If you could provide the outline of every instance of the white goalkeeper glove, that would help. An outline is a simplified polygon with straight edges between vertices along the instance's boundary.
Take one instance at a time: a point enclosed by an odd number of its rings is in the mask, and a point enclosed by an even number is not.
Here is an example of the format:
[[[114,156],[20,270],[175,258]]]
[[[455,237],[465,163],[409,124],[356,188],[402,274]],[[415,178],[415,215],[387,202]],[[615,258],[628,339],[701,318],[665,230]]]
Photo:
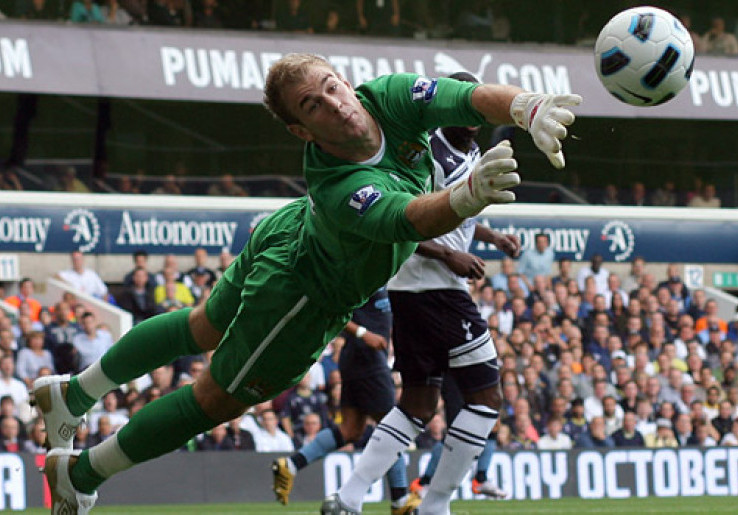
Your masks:
[[[551,163],[555,168],[560,169],[566,165],[561,148],[561,142],[567,135],[566,127],[574,122],[575,116],[572,112],[561,106],[575,106],[581,103],[582,96],[574,94],[565,94],[559,95],[531,93],[525,92],[515,96],[510,107],[510,114],[517,125],[530,133],[535,144],[548,158]]]
[[[515,201],[515,194],[507,189],[520,184],[520,176],[512,170],[517,169],[517,163],[513,156],[513,150],[508,140],[504,140],[484,154],[476,164],[467,179],[455,185],[450,192],[450,204],[452,208],[461,219],[476,215],[489,204],[509,203]]]

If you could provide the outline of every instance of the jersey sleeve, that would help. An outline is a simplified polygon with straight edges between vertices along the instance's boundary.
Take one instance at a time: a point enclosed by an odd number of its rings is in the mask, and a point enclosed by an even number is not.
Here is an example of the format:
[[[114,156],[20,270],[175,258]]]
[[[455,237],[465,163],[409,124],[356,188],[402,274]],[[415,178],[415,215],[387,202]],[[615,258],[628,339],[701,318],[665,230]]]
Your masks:
[[[478,85],[446,78],[429,78],[414,74],[396,74],[384,77],[371,87],[361,91],[365,94],[375,96],[381,108],[395,119],[424,130],[429,130],[437,127],[479,125],[486,123],[484,117],[471,104],[471,94]]]
[[[355,172],[349,184],[343,186],[340,193],[331,196],[330,200],[325,206],[329,212],[323,213],[330,218],[344,230],[359,237],[383,243],[390,243],[408,241],[421,241],[428,238],[421,236],[405,216],[406,206],[416,197],[412,194],[395,187],[391,178],[377,177],[377,171]]]

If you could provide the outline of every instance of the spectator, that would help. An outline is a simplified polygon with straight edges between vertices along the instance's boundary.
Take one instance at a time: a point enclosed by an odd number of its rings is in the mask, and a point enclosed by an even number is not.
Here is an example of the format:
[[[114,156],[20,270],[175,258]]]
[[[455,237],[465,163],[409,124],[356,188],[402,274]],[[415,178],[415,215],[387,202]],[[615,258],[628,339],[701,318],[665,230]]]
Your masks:
[[[21,191],[25,190],[22,183],[13,169],[7,168],[0,173],[0,190]]]
[[[133,269],[126,273],[123,279],[123,286],[129,286],[133,285],[133,274],[140,268],[142,268],[149,272],[148,263],[148,253],[144,250],[137,250],[132,255],[134,263]],[[152,289],[157,285],[155,273],[148,273],[148,281],[147,283]]]
[[[728,326],[726,321],[718,316],[718,312],[719,308],[717,302],[713,299],[708,299],[704,305],[705,315],[695,320],[695,332],[700,333],[708,329],[712,326],[717,326],[718,331],[721,333],[721,339],[725,338],[727,335]],[[703,337],[703,342],[707,342],[707,339]]]
[[[636,429],[645,437],[648,435],[656,432],[656,425],[653,418],[654,409],[653,404],[647,397],[642,397],[637,400],[636,411],[637,420],[636,423]]]
[[[374,36],[400,36],[400,4],[399,0],[357,0],[356,5],[359,28],[363,33],[367,33]]]
[[[304,417],[309,413],[318,413],[321,419],[321,426],[325,427],[329,419],[326,406],[327,397],[325,393],[311,390],[310,387],[310,375],[308,372],[300,381],[289,395],[281,414],[281,425],[286,433],[294,440],[297,438],[301,438],[304,433],[303,425]]]
[[[93,410],[89,417],[89,423],[90,431],[94,433],[98,431],[99,420],[104,416],[107,417],[113,431],[116,431],[128,422],[129,418],[127,414],[127,410],[119,408],[118,401],[118,393],[115,391],[110,391],[102,399],[102,410]]]
[[[53,358],[50,352],[44,348],[44,333],[37,331],[33,331],[29,336],[27,343],[27,347],[22,348],[18,353],[16,369],[18,377],[25,382],[26,386],[30,389],[34,380],[38,377],[39,370],[44,367],[49,368],[53,373],[54,369]]]
[[[13,296],[7,297],[3,300],[8,304],[16,308],[20,308],[21,304],[26,303],[30,309],[29,313],[31,320],[35,322],[39,321],[39,315],[42,307],[40,302],[33,297],[34,293],[34,283],[30,278],[26,277],[20,280],[18,284],[19,290],[18,294]]]
[[[0,398],[7,395],[11,397],[15,406],[15,415],[24,423],[31,421],[31,410],[29,402],[29,395],[27,387],[23,382],[15,377],[15,361],[11,355],[5,355],[0,358]]]
[[[34,20],[52,20],[56,18],[56,14],[51,6],[52,1],[42,0],[27,0],[24,5],[20,10],[20,17],[25,19]]]
[[[605,420],[600,416],[596,416],[589,422],[589,429],[581,434],[576,442],[575,447],[578,448],[614,448],[615,444],[611,437],[610,437],[605,434]]]
[[[535,449],[538,436],[533,425],[529,414],[525,413],[519,413],[521,414],[516,414],[513,427],[511,444],[513,449]],[[535,438],[531,435],[535,434]]]
[[[551,275],[553,262],[555,257],[553,249],[550,246],[550,235],[543,233],[537,233],[535,237],[535,243],[533,247],[524,251],[521,256],[518,265],[518,270],[529,289],[532,288],[532,284],[535,277],[541,275],[547,277]]]
[[[618,296],[622,301],[622,306],[627,307],[629,300],[629,296],[624,289],[621,288],[621,282],[619,276],[612,272],[608,277],[607,282],[607,289],[603,294],[607,308],[607,309],[611,309],[613,304],[613,297]]]
[[[563,427],[562,420],[557,417],[550,417],[546,423],[547,433],[541,436],[537,444],[537,448],[543,450],[567,450],[572,448],[572,442],[569,436],[562,431]]]
[[[218,451],[230,451],[236,448],[235,443],[228,432],[228,424],[223,423],[216,426],[206,433],[202,439],[197,442],[197,450]]]
[[[132,314],[134,325],[153,316],[157,313],[157,306],[154,300],[154,289],[150,285],[150,275],[145,268],[138,268],[134,271],[132,285],[127,287],[117,296],[116,301],[119,307],[127,311]]]
[[[45,446],[46,436],[45,429],[45,425],[42,417],[37,417],[33,422],[30,430],[30,434],[28,439],[24,441],[24,443],[22,451],[28,452],[34,454],[44,454],[48,451]]]
[[[677,205],[677,197],[675,188],[675,184],[673,180],[666,180],[663,185],[656,190],[652,196],[651,204],[655,206],[669,207],[673,207]]]
[[[20,424],[17,419],[10,417],[4,417],[0,422],[0,451],[5,452],[18,453],[24,450],[25,444],[25,439],[20,434]]]
[[[624,413],[621,406],[616,401],[615,397],[608,395],[603,398],[603,417],[606,426],[605,433],[610,436],[622,427],[624,418]]]
[[[206,286],[211,287],[214,285],[217,278],[215,271],[207,266],[208,256],[207,250],[203,248],[197,248],[194,253],[195,266],[188,271],[187,274],[194,282],[194,274],[200,274],[207,276]]]
[[[301,0],[284,0],[277,3],[277,9],[275,17],[275,21],[277,30],[298,33],[313,33],[313,28],[311,24],[309,12],[302,4]]]
[[[107,351],[112,346],[113,342],[110,332],[104,329],[98,327],[97,320],[95,316],[92,312],[88,311],[82,315],[81,322],[81,329],[83,330],[74,337],[73,344],[76,349],[79,356],[79,370],[83,370],[93,363]]]
[[[106,440],[114,434],[115,430],[108,415],[101,415],[97,422],[97,432],[90,432],[86,442],[86,448],[89,448],[98,444]]]
[[[220,177],[219,182],[214,183],[208,188],[207,193],[208,195],[217,196],[247,196],[246,190],[236,183],[235,183],[233,175],[229,174],[225,174]]]
[[[216,281],[221,278],[223,274],[228,267],[234,261],[234,256],[229,251],[224,249],[219,256],[219,267],[215,270],[216,274]]]
[[[627,205],[636,206],[647,206],[648,204],[646,192],[646,188],[642,182],[636,182],[632,184],[631,191],[626,203]]]
[[[182,191],[179,185],[175,176],[171,174],[165,176],[161,183],[157,188],[153,190],[152,194],[159,195],[181,195]],[[157,5],[158,3],[156,0],[153,5]],[[166,25],[165,23],[160,25]]]
[[[708,54],[719,55],[734,55],[738,54],[738,39],[731,33],[726,31],[725,26],[725,20],[721,17],[714,17],[711,22],[711,28],[703,35],[703,40],[705,44],[705,50]]]
[[[295,437],[293,438],[296,448],[302,447],[304,445],[308,444],[313,441],[322,428],[321,417],[318,413],[307,413],[303,418],[301,431],[295,433]]]
[[[164,283],[157,286],[154,291],[154,300],[160,310],[168,310],[174,307],[176,308],[193,305],[195,300],[190,289],[182,282],[175,279],[180,273],[175,269],[167,267],[164,271]]]
[[[576,442],[582,434],[588,430],[588,426],[587,421],[584,415],[584,401],[580,398],[575,398],[571,404],[571,409],[563,428],[564,432],[569,436],[572,442]]]
[[[195,13],[194,20],[194,26],[200,28],[216,29],[223,28],[223,24],[218,14],[217,9],[218,5],[217,0],[203,0],[202,3],[201,9]],[[208,194],[212,194],[209,191]]]
[[[731,432],[725,434],[720,441],[720,445],[725,446],[738,446],[738,418],[733,421],[731,428]]]
[[[254,435],[255,447],[257,452],[290,452],[294,451],[294,446],[292,441],[288,434],[279,429],[277,416],[273,409],[267,409],[260,414],[260,426]]]
[[[722,400],[719,405],[718,415],[711,419],[711,424],[719,434],[719,438],[716,438],[717,442],[721,440],[723,436],[730,432],[732,428],[734,406],[732,404],[729,400]]]
[[[241,421],[241,417],[231,420],[228,424],[228,433],[231,439],[233,440],[236,450],[249,451],[255,451],[255,444],[253,436],[250,432],[245,430],[240,427]]]
[[[666,418],[659,418],[656,422],[656,432],[649,434],[644,437],[645,445],[649,448],[678,447],[679,445],[673,433],[672,426],[672,422]]]
[[[702,422],[698,423],[695,423],[694,436],[695,434],[696,445],[700,447],[712,447],[717,445],[716,437],[717,433],[713,427],[707,423]]]
[[[610,274],[608,270],[602,267],[603,259],[602,254],[594,254],[591,259],[590,265],[582,267],[577,274],[577,284],[580,291],[585,291],[585,279],[591,276],[595,277],[596,291],[599,294],[603,294],[607,289],[607,281]]]
[[[689,413],[682,413],[677,416],[675,427],[674,435],[677,442],[680,447],[696,445],[696,439],[693,433],[693,423]]]
[[[638,256],[631,261],[631,267],[628,276],[623,280],[622,289],[629,293],[635,290],[640,286],[645,269],[645,258]]]
[[[108,288],[97,273],[90,269],[85,267],[85,261],[83,253],[79,251],[73,251],[70,256],[71,260],[72,268],[58,273],[58,277],[69,284],[74,289],[101,299],[105,300],[108,292]]]
[[[692,198],[688,203],[688,207],[697,208],[721,208],[721,199],[715,196],[716,192],[715,185],[711,183],[706,183],[701,190],[701,194]]]
[[[571,272],[572,260],[569,258],[563,257],[558,260],[558,274],[552,278],[551,282],[553,287],[556,287],[557,284],[561,283],[565,286],[571,278]]]
[[[91,0],[75,0],[72,5],[70,15],[70,21],[80,23],[104,23],[105,21],[98,5]],[[66,170],[69,170],[71,167]]]
[[[149,20],[152,25],[167,26],[192,26],[192,12],[189,1],[185,0],[181,1],[173,0],[153,0],[149,5],[148,16]],[[176,187],[177,194],[181,193],[173,175],[167,176],[166,181],[170,184],[164,188],[172,188],[172,192]],[[169,194],[173,194],[170,190]]]
[[[614,432],[611,436],[616,447],[644,447],[645,443],[643,435],[636,429],[637,417],[634,412],[627,412],[624,414],[622,427]]]
[[[151,382],[149,386],[142,391],[141,396],[149,399],[149,401],[172,392],[174,389],[174,368],[172,364],[166,364],[151,371],[149,375]]]
[[[52,323],[45,327],[45,347],[54,355],[56,360],[57,353],[64,354],[64,346],[71,346],[75,335],[81,330],[78,324],[70,321],[72,317],[72,312],[69,304],[64,301],[60,301],[54,307]]]
[[[106,0],[105,5],[100,8],[100,11],[104,21],[104,23],[114,25],[129,25],[133,23],[133,19],[129,13],[119,4],[118,0]]]
[[[16,419],[19,423],[20,432],[19,435],[25,438],[26,436],[25,426],[23,422],[17,415],[18,410],[16,405],[13,399],[10,395],[3,395],[0,399],[0,420],[7,418],[12,418]]]

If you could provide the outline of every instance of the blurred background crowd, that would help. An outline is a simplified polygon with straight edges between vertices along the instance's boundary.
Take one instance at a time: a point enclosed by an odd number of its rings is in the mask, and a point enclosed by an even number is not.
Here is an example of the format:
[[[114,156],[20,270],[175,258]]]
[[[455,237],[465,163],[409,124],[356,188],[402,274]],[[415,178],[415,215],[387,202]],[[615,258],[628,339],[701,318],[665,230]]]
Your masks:
[[[738,445],[738,379],[737,370],[738,319],[721,319],[716,301],[703,290],[686,288],[679,264],[668,264],[665,276],[657,276],[642,258],[634,257],[627,274],[610,273],[598,254],[588,263],[573,263],[568,259],[555,260],[546,235],[539,234],[535,245],[517,260],[505,259],[493,266],[494,273],[470,284],[471,293],[489,326],[499,354],[503,403],[501,420],[496,429],[499,449],[555,449],[605,447],[658,447]],[[90,364],[114,343],[109,330],[87,305],[68,292],[51,305],[42,305],[36,298],[33,280],[3,284],[0,298],[19,310],[15,319],[0,312],[0,451],[43,453],[43,423],[29,404],[28,387],[41,374],[78,372]],[[249,413],[190,441],[184,450],[239,450],[287,452],[311,440],[321,428],[340,423],[341,376],[337,366],[345,338],[335,338],[300,384],[268,402],[254,407]],[[205,301],[214,284],[233,258],[229,253],[211,256],[199,248],[189,260],[168,256],[151,259],[144,251],[133,254],[133,267],[114,284],[106,284],[86,263],[81,252],[71,253],[69,267],[55,274],[77,291],[105,300],[132,313],[136,324],[160,312],[180,309]],[[80,430],[74,444],[82,449],[110,436],[147,402],[196,379],[208,364],[209,354],[178,360],[109,394],[90,412],[86,426]],[[444,435],[446,425],[441,404],[438,413],[415,445],[427,449]],[[396,392],[402,391],[401,377],[394,375]]]

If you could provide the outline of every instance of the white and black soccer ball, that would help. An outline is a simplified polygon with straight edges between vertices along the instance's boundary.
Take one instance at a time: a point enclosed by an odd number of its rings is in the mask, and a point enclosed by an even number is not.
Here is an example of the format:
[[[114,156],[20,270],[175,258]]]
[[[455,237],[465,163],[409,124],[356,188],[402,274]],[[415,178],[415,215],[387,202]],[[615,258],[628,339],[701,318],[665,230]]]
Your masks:
[[[636,106],[652,106],[662,104],[677,95],[689,81],[694,66],[694,47],[690,34],[676,17],[663,9],[648,6],[632,8],[618,13],[603,27],[595,44],[595,63],[598,76],[607,90],[620,101]]]

